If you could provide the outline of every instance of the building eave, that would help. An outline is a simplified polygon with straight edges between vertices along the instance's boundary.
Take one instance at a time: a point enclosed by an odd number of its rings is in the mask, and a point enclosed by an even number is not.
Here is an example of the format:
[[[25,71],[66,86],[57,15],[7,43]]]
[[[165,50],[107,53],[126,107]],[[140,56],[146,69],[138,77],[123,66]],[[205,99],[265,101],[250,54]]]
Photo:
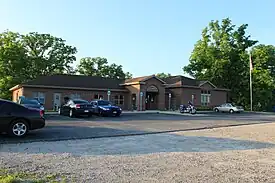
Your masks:
[[[147,84],[144,82],[131,82],[127,83],[119,84],[121,86],[125,86],[134,85],[143,84]]]
[[[119,92],[129,92],[129,90],[125,89],[116,89],[100,88],[91,88],[75,87],[68,87],[58,86],[54,86],[38,85],[22,85],[22,87],[35,88],[40,88],[55,89],[60,89],[75,90],[81,90],[96,91],[108,91],[108,90],[116,92],[116,91]]]
[[[146,78],[141,81],[141,82],[145,82],[150,79],[154,78],[160,81],[161,83],[165,84],[167,83],[158,77],[154,75],[151,76]]]
[[[207,83],[209,83],[213,88],[217,88],[214,84],[209,81],[206,81],[202,83],[198,86],[200,87]]]
[[[24,86],[22,85],[15,85],[15,86],[9,89],[9,91],[13,91],[22,87]]]

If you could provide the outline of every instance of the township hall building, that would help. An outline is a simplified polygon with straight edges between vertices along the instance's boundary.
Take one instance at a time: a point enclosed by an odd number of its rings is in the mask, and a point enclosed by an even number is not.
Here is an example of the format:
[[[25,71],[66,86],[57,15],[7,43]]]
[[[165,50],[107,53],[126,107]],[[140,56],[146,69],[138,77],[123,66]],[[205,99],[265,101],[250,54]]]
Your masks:
[[[51,110],[63,103],[64,97],[79,98],[87,100],[100,99],[109,100],[113,103],[121,107],[125,110],[158,110],[173,109],[178,109],[181,104],[186,104],[190,101],[192,101],[196,107],[205,106],[212,107],[227,102],[228,94],[230,90],[217,87],[208,81],[200,81],[182,76],[172,76],[163,80],[153,75],[124,80],[105,78],[94,76],[70,75],[62,75],[41,76],[34,80],[19,84],[10,89],[12,92],[12,101],[17,102],[20,96],[24,96],[27,98],[36,98],[42,102],[47,110]]]

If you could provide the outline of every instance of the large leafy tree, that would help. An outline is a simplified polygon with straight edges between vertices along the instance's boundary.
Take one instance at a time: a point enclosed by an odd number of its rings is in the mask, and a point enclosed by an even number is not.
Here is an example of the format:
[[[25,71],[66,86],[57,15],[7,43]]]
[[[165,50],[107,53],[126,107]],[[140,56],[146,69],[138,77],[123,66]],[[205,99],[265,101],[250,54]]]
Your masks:
[[[168,73],[167,74],[163,72],[161,73],[157,73],[156,76],[161,79],[165,79],[166,78],[171,77],[171,75],[172,74]]]
[[[226,18],[221,21],[211,21],[207,27],[203,29],[201,39],[196,43],[193,51],[190,57],[190,63],[183,68],[184,71],[197,79],[208,80],[220,87],[231,89],[231,97],[234,102],[247,106],[249,103],[249,58],[247,49],[251,47],[257,43],[257,41],[251,39],[249,35],[246,34],[247,24],[244,24],[237,27],[233,25],[230,19]]]
[[[69,46],[65,44],[65,40],[58,38],[52,36],[48,34],[30,33],[26,35],[21,35],[21,34],[9,31],[6,31],[0,34],[0,91],[1,89],[0,97],[3,98],[9,99],[10,95],[9,88],[15,85],[25,81],[33,79],[41,75],[47,75],[59,73],[64,73],[73,72],[70,65],[76,60],[75,55],[77,51],[75,47]]]
[[[274,100],[275,99],[274,92],[275,86],[274,82],[275,78],[275,47],[272,45],[264,45],[262,44],[257,46],[253,47],[252,51],[251,51],[253,63],[252,77],[253,85],[253,104],[254,109],[259,110],[270,110],[275,103]]]
[[[93,76],[97,76],[110,78],[121,79],[127,79],[132,77],[132,75],[128,72],[124,72],[122,66],[120,65],[114,64],[114,63],[109,65],[107,60],[106,58],[98,57],[93,57],[95,58],[89,57],[85,57],[80,60],[80,64],[77,67],[77,71],[79,74]]]

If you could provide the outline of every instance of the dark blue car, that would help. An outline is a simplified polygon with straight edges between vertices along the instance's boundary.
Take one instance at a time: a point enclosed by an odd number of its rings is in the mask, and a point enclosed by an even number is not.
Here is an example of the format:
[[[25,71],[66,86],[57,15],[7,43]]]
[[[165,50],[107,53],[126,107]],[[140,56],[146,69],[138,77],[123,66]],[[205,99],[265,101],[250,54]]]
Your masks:
[[[93,107],[92,107],[93,109],[92,110],[94,114],[101,116],[120,116],[122,112],[122,110],[119,106],[111,105],[113,104],[109,101],[105,100],[94,100],[92,101],[91,102],[91,103]]]

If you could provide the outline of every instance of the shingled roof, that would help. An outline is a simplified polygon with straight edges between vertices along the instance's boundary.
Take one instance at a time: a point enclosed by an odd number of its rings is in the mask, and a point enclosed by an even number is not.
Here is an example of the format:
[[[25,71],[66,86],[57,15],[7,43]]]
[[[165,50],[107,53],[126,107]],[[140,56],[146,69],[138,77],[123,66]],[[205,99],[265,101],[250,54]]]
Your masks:
[[[59,74],[60,75],[42,76],[38,77],[37,79],[26,82],[21,84],[22,85],[28,85],[43,86],[62,87],[83,88],[97,88],[116,89],[123,89],[125,88],[119,85],[120,84],[124,83],[124,80],[116,79],[106,78],[95,76],[72,75]]]
[[[134,78],[125,80],[125,83],[129,83],[140,82],[146,82],[144,81],[148,80],[152,78],[155,78],[161,82],[163,83],[167,83],[165,81],[161,79],[154,75],[148,75],[150,76],[146,76],[138,77]]]

